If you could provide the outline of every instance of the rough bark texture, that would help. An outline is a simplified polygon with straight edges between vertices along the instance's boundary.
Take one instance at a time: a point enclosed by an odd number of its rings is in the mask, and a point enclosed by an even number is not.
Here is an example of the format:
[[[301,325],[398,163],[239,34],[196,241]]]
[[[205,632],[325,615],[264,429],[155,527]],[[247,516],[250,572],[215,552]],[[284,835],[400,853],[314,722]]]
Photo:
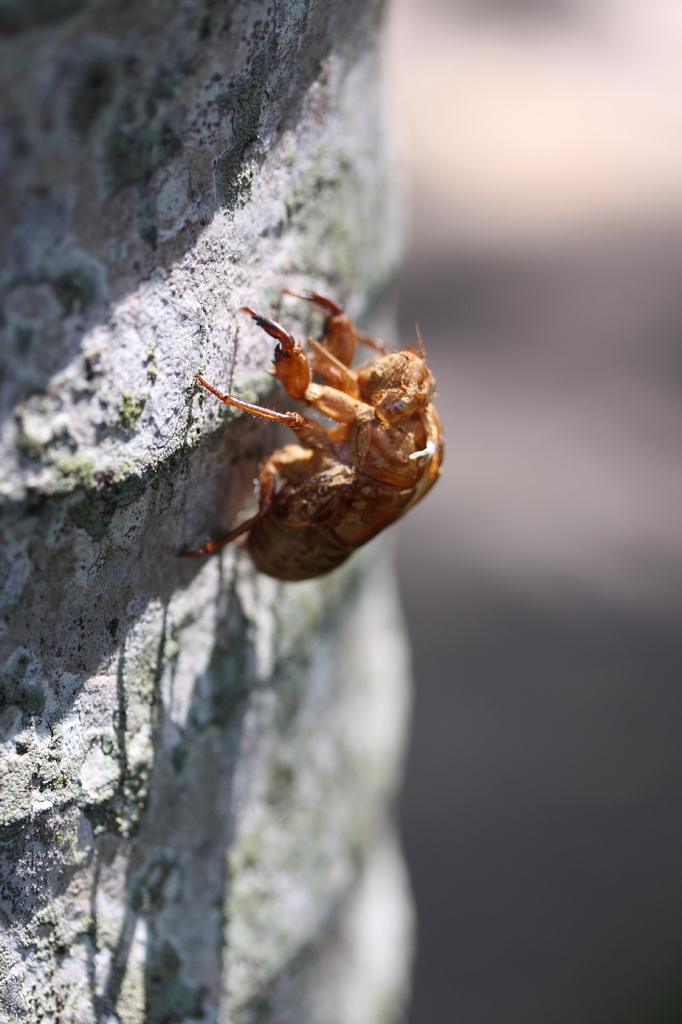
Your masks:
[[[249,508],[256,465],[277,435],[195,390],[196,370],[249,400],[267,394],[272,342],[236,310],[240,304],[280,313],[299,333],[320,324],[302,304],[280,298],[281,287],[313,287],[337,296],[366,328],[377,328],[399,246],[379,108],[377,1],[160,2],[8,0],[1,7],[3,270],[2,326],[8,351],[1,406],[2,511],[1,566],[2,714],[0,1020],[35,1022],[385,1024],[400,1012],[409,948],[409,909],[388,813],[400,760],[408,690],[395,590],[381,543],[320,581],[286,586],[257,575],[237,545],[215,560],[181,561],[174,552],[218,533]]]

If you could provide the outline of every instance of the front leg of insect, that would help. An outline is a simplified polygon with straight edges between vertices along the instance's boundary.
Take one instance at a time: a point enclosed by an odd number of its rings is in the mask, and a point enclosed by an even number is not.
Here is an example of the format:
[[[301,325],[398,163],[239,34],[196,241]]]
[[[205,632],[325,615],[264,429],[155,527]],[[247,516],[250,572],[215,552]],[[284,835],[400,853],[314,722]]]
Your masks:
[[[361,343],[385,355],[391,350],[380,339],[376,339],[358,329],[338,303],[327,297],[314,292],[303,292],[287,289],[285,293],[305,300],[317,306],[328,314],[322,339],[322,347],[335,358],[349,368],[353,363],[357,342]]]
[[[279,449],[265,462],[260,471],[261,488],[258,512],[221,539],[184,554],[191,557],[215,553],[240,535],[248,534],[247,547],[258,570],[287,582],[311,578],[332,570],[424,496],[439,475],[443,451],[441,424],[431,401],[435,385],[423,355],[408,348],[395,352],[359,331],[336,302],[316,293],[290,293],[319,306],[329,314],[321,342],[309,341],[314,355],[310,362],[302,346],[277,322],[242,306],[260,327],[277,340],[273,371],[290,396],[327,417],[337,424],[328,429],[300,412],[279,412],[223,394],[200,375],[196,379],[222,402],[292,428],[299,442]],[[371,362],[353,370],[352,363],[357,342],[371,346],[379,353]],[[323,384],[313,381],[313,373],[322,378]]]

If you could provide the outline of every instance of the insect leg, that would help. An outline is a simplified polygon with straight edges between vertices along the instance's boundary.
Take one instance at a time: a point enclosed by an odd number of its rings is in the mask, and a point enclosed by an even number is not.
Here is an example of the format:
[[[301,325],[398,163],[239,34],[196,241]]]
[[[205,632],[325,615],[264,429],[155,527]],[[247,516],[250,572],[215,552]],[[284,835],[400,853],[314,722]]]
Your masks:
[[[236,527],[223,537],[216,541],[208,541],[202,548],[188,550],[181,552],[181,556],[191,558],[214,554],[240,536],[248,532],[258,520],[266,514],[274,498],[276,486],[276,472],[272,458],[266,461],[259,474],[260,487],[259,506],[257,513]]]
[[[274,356],[274,372],[291,397],[303,401],[312,377],[310,366],[306,355],[302,347],[287,330],[275,321],[252,311],[249,307],[241,307],[241,310],[249,314],[259,326],[278,341]]]
[[[350,367],[354,359],[356,343],[355,328],[341,306],[331,299],[316,292],[300,292],[292,290],[286,290],[287,294],[303,299],[320,307],[329,314],[326,321],[322,341],[324,348],[346,367]]]
[[[344,315],[343,307],[330,298],[315,292],[300,291],[291,289],[284,289],[283,293],[314,303],[324,309],[331,315]]]
[[[393,350],[380,339],[373,337],[366,333],[359,330],[353,325],[355,336],[357,341],[377,351],[383,355],[389,354]]]
[[[307,401],[316,409],[324,415],[341,424],[353,424],[359,419],[373,418],[373,410],[371,406],[347,393],[333,387],[323,385],[311,384],[307,394]]]
[[[196,380],[222,402],[243,410],[259,417],[271,420],[280,423],[293,429],[302,429],[307,423],[306,418],[301,414],[295,411],[283,412],[275,411],[259,405],[246,402],[228,394],[223,394],[200,375],[196,375]]]
[[[222,393],[198,374],[195,379],[214,395],[223,402],[262,418],[277,422],[294,430],[300,441],[305,447],[318,449],[329,447],[328,431],[320,424],[295,411],[280,412],[256,404],[243,401],[232,396]]]
[[[334,356],[332,352],[325,348],[313,338],[309,336],[308,343],[315,354],[313,362],[313,371],[323,377],[325,383],[356,398],[360,398],[360,389],[356,373]]]
[[[180,552],[181,557],[191,558],[214,554],[241,535],[247,532],[261,517],[260,511],[253,516],[231,531],[225,536],[217,541],[209,541],[201,549],[191,549]]]
[[[347,315],[342,307],[332,299],[315,292],[301,292],[294,290],[285,289],[285,293],[308,301],[322,308],[329,313],[322,340],[324,347],[346,366],[350,366],[354,359],[356,343],[359,342],[370,347],[384,355],[392,350],[383,342],[359,330]]]

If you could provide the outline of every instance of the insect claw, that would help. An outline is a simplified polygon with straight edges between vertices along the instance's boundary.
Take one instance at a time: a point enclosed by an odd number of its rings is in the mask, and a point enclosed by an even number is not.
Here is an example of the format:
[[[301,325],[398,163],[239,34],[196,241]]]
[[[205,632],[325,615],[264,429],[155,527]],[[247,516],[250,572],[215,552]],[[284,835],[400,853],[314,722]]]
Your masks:
[[[292,335],[273,319],[260,315],[247,306],[242,306],[240,310],[246,312],[256,323],[260,327],[273,337],[284,343],[285,350],[295,344]]]
[[[343,308],[333,300],[327,297],[315,292],[300,291],[292,289],[283,289],[283,294],[287,294],[313,303],[321,307],[331,314],[336,315],[343,313]]]
[[[271,327],[277,328],[281,331],[284,329],[273,320],[263,316],[254,311],[250,307],[244,306],[239,309],[246,313],[261,327],[269,333],[272,333]]]

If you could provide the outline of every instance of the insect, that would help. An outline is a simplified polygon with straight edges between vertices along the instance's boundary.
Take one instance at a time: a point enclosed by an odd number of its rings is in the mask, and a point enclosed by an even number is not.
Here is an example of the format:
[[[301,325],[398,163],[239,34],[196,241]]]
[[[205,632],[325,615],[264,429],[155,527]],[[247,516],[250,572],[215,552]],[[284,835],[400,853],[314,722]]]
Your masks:
[[[292,428],[298,440],[273,452],[260,468],[259,511],[219,540],[183,553],[187,558],[213,554],[238,537],[248,533],[247,548],[258,570],[286,582],[322,576],[344,562],[351,554],[422,499],[438,478],[443,455],[442,427],[432,402],[436,382],[427,366],[420,335],[418,352],[408,347],[392,352],[380,341],[360,331],[336,302],[315,292],[286,292],[312,303],[328,314],[321,342],[308,338],[311,355],[277,322],[246,307],[240,308],[276,341],[273,372],[291,397],[334,421],[330,429],[298,411],[278,412],[222,393],[199,374],[195,380],[224,403]],[[374,358],[356,368],[352,366],[358,342],[374,350]]]

